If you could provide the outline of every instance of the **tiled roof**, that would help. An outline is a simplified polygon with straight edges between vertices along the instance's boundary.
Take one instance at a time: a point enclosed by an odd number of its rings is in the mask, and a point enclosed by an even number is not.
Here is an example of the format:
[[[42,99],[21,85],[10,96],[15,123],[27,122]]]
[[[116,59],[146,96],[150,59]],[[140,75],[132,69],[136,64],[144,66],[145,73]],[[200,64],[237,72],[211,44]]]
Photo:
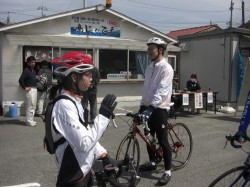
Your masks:
[[[178,36],[188,35],[197,33],[210,31],[215,30],[217,30],[221,28],[216,24],[212,24],[214,25],[209,25],[197,27],[184,29],[180,30],[172,31],[167,34],[169,36],[175,39],[177,39]]]

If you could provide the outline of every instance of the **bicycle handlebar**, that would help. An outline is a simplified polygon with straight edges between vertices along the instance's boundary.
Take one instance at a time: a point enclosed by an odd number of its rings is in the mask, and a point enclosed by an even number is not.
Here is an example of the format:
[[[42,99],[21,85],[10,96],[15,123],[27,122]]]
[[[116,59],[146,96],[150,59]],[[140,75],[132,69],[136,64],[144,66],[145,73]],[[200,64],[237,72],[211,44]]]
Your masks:
[[[111,115],[111,119],[110,123],[116,128],[118,128],[118,126],[116,124],[115,120],[114,120],[116,116],[125,116],[130,117],[134,119],[134,121],[136,120],[140,122],[142,125],[143,123],[143,128],[144,128],[148,131],[150,131],[150,128],[148,126],[148,119],[143,115],[139,113],[127,112],[129,113],[119,113],[113,114]]]
[[[126,116],[131,117],[134,119],[138,119],[141,121],[139,122],[143,124],[143,128],[147,129],[146,130],[146,131],[150,131],[150,128],[148,126],[148,118],[147,118],[143,115],[139,113],[136,113],[130,112],[126,114]]]
[[[231,146],[235,148],[242,148],[242,145],[237,144],[235,143],[236,139],[235,136],[230,135],[232,134],[227,134],[229,135],[226,135],[226,139],[229,141],[230,141]],[[250,139],[248,136],[247,141],[250,141]]]

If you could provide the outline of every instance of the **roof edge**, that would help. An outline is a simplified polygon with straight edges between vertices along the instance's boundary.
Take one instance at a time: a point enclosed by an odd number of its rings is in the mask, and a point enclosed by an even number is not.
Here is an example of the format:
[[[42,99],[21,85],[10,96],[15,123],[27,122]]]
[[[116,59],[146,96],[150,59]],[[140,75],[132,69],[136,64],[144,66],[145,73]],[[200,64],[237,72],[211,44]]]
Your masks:
[[[167,39],[169,43],[177,43],[177,40],[163,33],[144,24],[133,19],[114,10],[110,9],[106,9],[106,8],[104,5],[100,4],[90,7],[89,7],[82,9],[73,10],[68,12],[64,12],[48,16],[34,19],[21,22],[11,25],[5,26],[0,28],[0,32],[3,31],[5,31],[16,28],[29,25],[36,23],[40,23],[41,22],[63,17],[72,15],[86,12],[95,10],[100,11],[104,10],[122,19],[127,20],[127,21],[135,24],[143,28],[160,36],[165,39]]]
[[[200,37],[215,35],[228,34],[234,33],[237,34],[243,34],[250,35],[249,29],[237,28],[227,28],[229,29],[213,30],[213,31],[197,33],[193,34],[180,36],[177,38],[178,40],[187,39],[195,38]]]

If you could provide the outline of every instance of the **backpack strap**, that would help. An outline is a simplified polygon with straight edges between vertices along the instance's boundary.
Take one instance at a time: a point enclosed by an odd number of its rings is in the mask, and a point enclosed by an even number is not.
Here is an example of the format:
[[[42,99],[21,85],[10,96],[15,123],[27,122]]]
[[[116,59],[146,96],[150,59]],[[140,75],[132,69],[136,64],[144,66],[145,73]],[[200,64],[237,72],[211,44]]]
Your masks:
[[[62,143],[66,142],[66,139],[63,137],[60,138],[60,139],[55,142],[54,143],[55,151],[57,149],[59,145],[64,144]]]
[[[78,106],[77,108],[75,101],[73,100],[69,97],[65,95],[61,95],[59,96],[55,99],[55,103],[56,102],[61,99],[67,99],[73,102],[77,110],[78,114],[79,120],[84,127],[88,130],[87,125],[87,124],[85,121],[84,123],[79,114]]]
[[[53,102],[55,104],[58,100],[62,99],[66,99],[72,101],[74,104],[77,110],[79,118],[79,120],[84,127],[88,130],[87,125],[87,123],[83,122],[83,121],[80,116],[79,113],[79,111],[74,100],[73,100],[69,97],[65,95],[61,95],[56,98],[55,99]],[[57,147],[67,141],[66,140],[64,137],[61,137],[60,139],[55,142],[54,143],[55,149],[56,151]],[[56,129],[54,124],[52,124],[53,129],[58,135],[59,133],[57,129]]]

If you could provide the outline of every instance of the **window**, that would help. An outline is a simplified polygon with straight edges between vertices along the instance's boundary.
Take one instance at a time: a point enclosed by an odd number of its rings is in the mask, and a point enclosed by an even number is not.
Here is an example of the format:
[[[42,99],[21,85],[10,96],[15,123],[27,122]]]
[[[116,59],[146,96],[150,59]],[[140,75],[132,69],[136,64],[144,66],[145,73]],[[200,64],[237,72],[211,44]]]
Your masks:
[[[169,63],[172,67],[175,72],[176,70],[176,56],[172,55],[168,55],[168,61]]]
[[[114,80],[118,80],[139,79],[144,79],[144,73],[149,61],[148,62],[148,57],[147,52],[145,52],[129,51],[129,61],[127,60],[128,58],[128,51],[126,50],[114,50],[100,49],[99,52],[99,67],[101,78],[101,79]]]
[[[129,54],[129,73],[132,75],[128,78],[133,79],[144,79],[145,73],[146,68],[150,62],[148,57],[147,52],[139,51],[130,51]]]
[[[36,63],[35,70],[38,72],[40,68],[40,62],[44,60],[48,61],[49,63],[54,57],[58,57],[59,52],[59,48],[57,47],[35,46],[24,46],[23,51],[23,69],[26,68],[26,59],[30,56],[34,56],[36,59]],[[50,68],[52,68],[51,65]]]

